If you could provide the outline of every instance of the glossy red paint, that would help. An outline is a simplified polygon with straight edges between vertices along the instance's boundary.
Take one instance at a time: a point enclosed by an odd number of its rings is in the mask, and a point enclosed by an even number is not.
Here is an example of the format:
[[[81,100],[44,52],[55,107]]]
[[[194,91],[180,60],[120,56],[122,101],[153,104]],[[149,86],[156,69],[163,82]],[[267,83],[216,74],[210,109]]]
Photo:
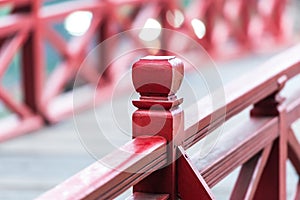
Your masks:
[[[132,74],[133,84],[136,90],[143,98],[147,99],[147,96],[151,100],[156,97],[159,98],[167,97],[171,98],[178,90],[181,84],[183,77],[184,72],[183,64],[179,59],[174,56],[149,56],[142,58],[132,66]]]
[[[157,57],[149,56],[141,59],[133,65],[132,75],[133,79],[133,83],[137,92],[139,92],[141,96],[139,100],[134,100],[134,104],[139,109],[133,113],[133,125],[133,138],[144,135],[158,135],[164,137],[168,142],[168,163],[165,168],[155,172],[134,186],[134,192],[155,193],[160,193],[169,194],[169,199],[177,199],[176,182],[176,165],[175,161],[176,157],[176,142],[179,135],[183,130],[183,114],[182,110],[179,106],[182,100],[177,99],[175,93],[179,88],[183,78],[183,64],[178,58],[167,56],[161,56]]]
[[[119,150],[117,150],[106,156],[97,162],[88,167],[56,187],[36,199],[43,200],[48,200],[59,199],[63,200],[86,199],[113,199],[136,183],[150,174],[155,170],[166,164],[166,140],[161,137],[139,137],[122,146]]]
[[[178,195],[180,199],[193,199],[210,200],[214,199],[214,197],[209,187],[203,178],[200,173],[189,158],[182,147],[180,146],[179,145],[178,150],[179,157],[177,161],[177,165],[178,187]]]

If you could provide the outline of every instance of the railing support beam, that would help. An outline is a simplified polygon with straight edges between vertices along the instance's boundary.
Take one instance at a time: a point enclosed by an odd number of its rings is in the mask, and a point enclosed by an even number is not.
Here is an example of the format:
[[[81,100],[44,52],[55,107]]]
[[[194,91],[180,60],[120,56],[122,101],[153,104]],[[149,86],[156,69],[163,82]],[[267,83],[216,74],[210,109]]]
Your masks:
[[[269,158],[268,159],[260,180],[258,184],[257,190],[254,196],[254,199],[265,199],[266,196],[271,199],[275,199],[282,200],[286,199],[286,171],[287,149],[287,140],[288,128],[286,122],[286,109],[284,103],[284,99],[280,97],[280,91],[284,86],[287,80],[287,76],[282,76],[277,81],[279,88],[277,92],[255,104],[251,112],[251,116],[256,117],[279,116],[278,138],[274,140]]]

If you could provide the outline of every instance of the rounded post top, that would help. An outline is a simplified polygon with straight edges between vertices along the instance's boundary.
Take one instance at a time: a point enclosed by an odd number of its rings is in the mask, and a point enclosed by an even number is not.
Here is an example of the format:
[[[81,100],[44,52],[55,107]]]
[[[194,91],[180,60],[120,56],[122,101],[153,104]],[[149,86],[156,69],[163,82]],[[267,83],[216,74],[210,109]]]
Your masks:
[[[184,69],[183,62],[179,59],[174,56],[147,56],[140,59],[140,60],[133,64],[132,71],[132,78],[135,89],[141,96],[156,97],[166,97],[174,95],[177,92],[181,85],[184,73]]]

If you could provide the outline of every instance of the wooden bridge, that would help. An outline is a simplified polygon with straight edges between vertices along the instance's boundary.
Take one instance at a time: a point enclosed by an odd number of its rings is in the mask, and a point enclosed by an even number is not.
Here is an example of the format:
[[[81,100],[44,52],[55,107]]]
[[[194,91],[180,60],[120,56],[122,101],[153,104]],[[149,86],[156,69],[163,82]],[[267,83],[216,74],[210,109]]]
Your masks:
[[[174,56],[171,51],[166,51],[172,44],[168,34],[162,32],[160,40],[164,43],[154,56],[144,57],[134,63],[131,69],[133,86],[140,97],[132,102],[136,109],[132,117],[132,139],[118,148],[42,195],[37,199],[114,199],[132,187],[134,192],[127,199],[215,199],[214,194],[211,189],[239,166],[240,170],[229,199],[287,199],[287,185],[286,168],[288,159],[297,173],[300,174],[300,147],[293,124],[300,118],[299,84],[300,62],[300,45],[285,50],[254,69],[219,88],[220,96],[214,99],[216,91],[202,98],[188,108],[182,109],[182,104],[187,100],[177,95],[186,72],[184,66],[191,68],[189,63]],[[57,4],[21,0],[23,1],[1,1],[0,5],[9,4],[11,13],[0,19],[0,75],[4,73],[15,53],[20,49],[22,56],[20,67],[22,71],[23,100],[19,101],[9,95],[10,91],[1,88],[0,97],[3,103],[13,114],[2,120],[1,142],[38,129],[45,125],[58,122],[76,112],[102,102],[101,94],[105,94],[106,98],[112,95],[113,82],[117,80],[128,67],[111,64],[109,59],[112,55],[105,46],[100,53],[103,65],[99,65],[98,69],[91,68],[80,75],[84,82],[84,86],[73,89],[80,92],[91,85],[96,86],[96,101],[89,99],[74,108],[66,88],[78,74],[80,66],[87,54],[89,43],[96,34],[101,35],[96,39],[101,42],[120,32],[134,28],[146,26],[145,20],[159,18],[162,26],[185,34],[206,48],[208,52],[216,57],[228,57],[240,55],[267,46],[291,43],[289,28],[285,23],[286,17],[284,10],[286,1],[273,1],[269,10],[257,1],[232,1],[231,7],[237,12],[236,16],[232,15],[225,1],[200,1],[190,6],[198,8],[201,12],[184,11],[175,1],[83,1],[74,1]],[[81,11],[91,13],[93,17],[87,30],[82,36],[65,39],[53,28],[53,23],[63,19],[73,13]],[[43,48],[44,40],[48,40],[63,58],[52,73],[46,76]],[[170,21],[170,10],[182,13],[185,19],[179,26],[177,18]],[[196,19],[202,19],[206,25],[206,32],[200,38],[198,30],[202,21]],[[119,16],[119,10],[124,5],[131,5],[131,11]],[[222,52],[232,40],[236,41],[228,54]],[[15,148],[24,142],[17,144],[4,143],[3,149]],[[299,183],[294,185],[296,192],[293,196],[296,200],[300,198]],[[197,149],[201,145],[210,148],[206,156]],[[259,18],[262,29],[254,29],[258,23],[256,18],[252,16],[253,11]],[[52,147],[41,147],[49,151],[57,151],[55,141]],[[260,39],[271,38],[273,42],[260,44]],[[218,33],[220,27],[226,32],[220,40]],[[134,62],[141,54],[132,54],[130,62]],[[236,18],[241,16],[240,25],[235,27]],[[219,133],[224,124],[230,124],[220,135]],[[83,152],[76,148],[69,151],[77,153]],[[66,7],[65,11],[57,8],[62,6]],[[111,49],[119,47],[115,42]],[[186,153],[190,148],[194,155]],[[112,14],[106,11],[113,7]],[[91,157],[83,162],[92,162]],[[23,139],[36,136],[27,135]],[[95,141],[94,147],[100,148]],[[149,48],[143,54],[149,53]],[[220,104],[214,105],[217,100]]]

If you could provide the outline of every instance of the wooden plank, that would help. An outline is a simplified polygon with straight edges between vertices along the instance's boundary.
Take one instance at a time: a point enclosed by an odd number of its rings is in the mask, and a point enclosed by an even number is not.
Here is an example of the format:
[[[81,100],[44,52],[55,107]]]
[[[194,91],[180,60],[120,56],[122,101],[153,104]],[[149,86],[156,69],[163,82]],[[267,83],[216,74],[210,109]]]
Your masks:
[[[129,142],[114,152],[104,157],[104,158],[90,166],[54,188],[38,198],[39,200],[54,199],[62,199],[66,200],[81,199],[111,199],[117,196],[156,170],[162,167],[166,164],[166,141],[163,137],[155,136],[153,137],[139,137]]]
[[[268,144],[274,140],[278,135],[278,117],[272,118],[262,118],[258,119],[254,118],[250,118],[246,119],[239,124],[231,130],[223,134],[219,141],[217,146],[203,159],[199,159],[200,154],[197,154],[192,157],[193,162],[195,163],[198,169],[205,180],[210,187],[214,186],[216,184],[231,172],[237,167],[244,163],[256,154]]]
[[[198,101],[196,104],[185,110],[186,121],[185,122],[185,130],[184,137],[185,135],[184,147],[188,148],[197,142],[206,134],[210,127],[217,127],[221,125],[223,120],[221,119],[228,119],[253,104],[279,90],[283,86],[279,83],[282,78],[290,79],[300,73],[300,57],[298,56],[300,49],[300,45],[298,45],[276,56],[257,69],[243,76],[224,87],[226,109],[224,107],[218,108],[220,109],[213,108],[210,96],[208,96]],[[196,109],[200,112],[195,114],[194,114]],[[226,113],[221,111],[227,110]],[[211,121],[212,118],[215,121]]]
[[[137,192],[133,193],[130,197],[126,198],[126,200],[168,200],[169,196],[168,194],[152,194],[146,193]]]

